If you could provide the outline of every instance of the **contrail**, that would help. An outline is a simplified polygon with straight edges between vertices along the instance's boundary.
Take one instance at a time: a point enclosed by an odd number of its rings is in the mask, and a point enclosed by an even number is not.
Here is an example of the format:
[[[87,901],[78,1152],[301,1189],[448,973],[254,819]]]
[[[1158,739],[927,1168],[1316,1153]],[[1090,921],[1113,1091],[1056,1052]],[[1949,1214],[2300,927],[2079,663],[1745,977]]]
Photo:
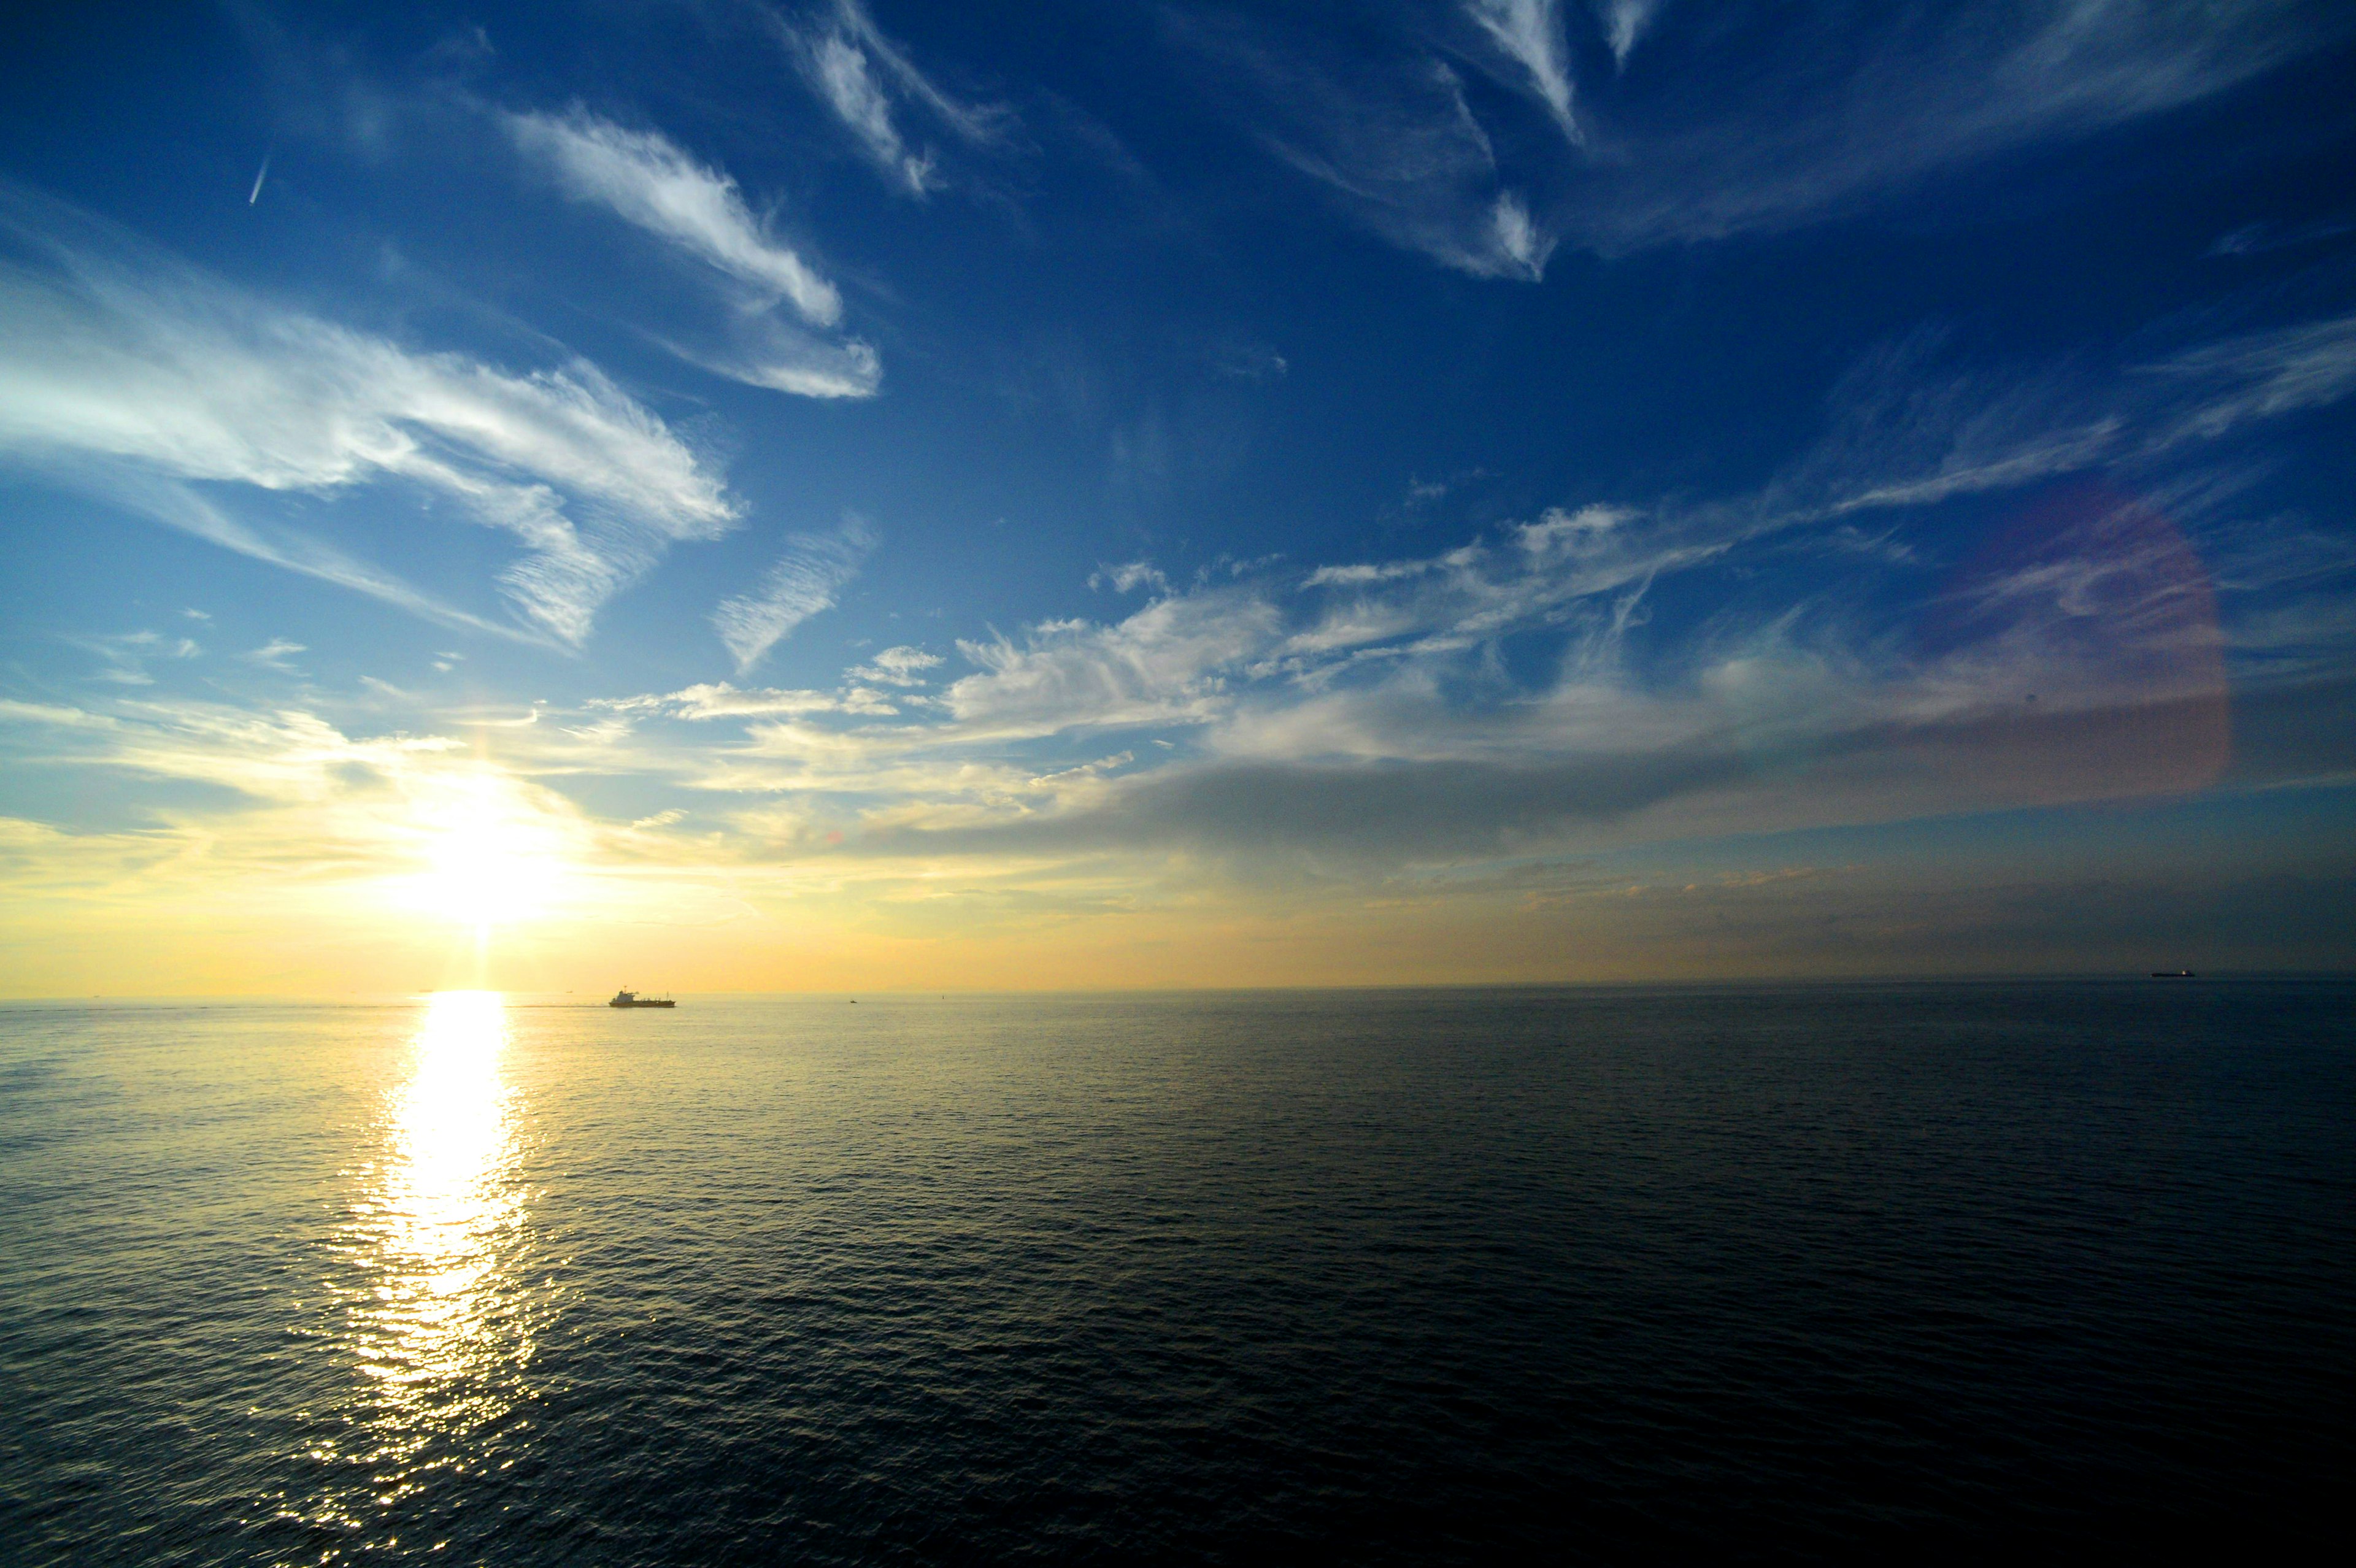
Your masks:
[[[249,199],[249,206],[258,203],[258,198],[268,173],[272,156],[275,155],[273,149],[265,155],[256,176]]]

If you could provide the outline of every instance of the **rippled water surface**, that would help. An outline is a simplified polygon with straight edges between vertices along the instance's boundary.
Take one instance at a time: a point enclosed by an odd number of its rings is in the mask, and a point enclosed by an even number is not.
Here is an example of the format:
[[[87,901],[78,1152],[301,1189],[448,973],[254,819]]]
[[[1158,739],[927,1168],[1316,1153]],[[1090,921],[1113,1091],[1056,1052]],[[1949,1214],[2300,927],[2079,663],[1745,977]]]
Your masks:
[[[0,1007],[0,1555],[20,1562],[573,1563],[1300,1558],[1414,1562],[1637,1555],[1669,1547],[1764,1558],[1872,1545],[2101,1544],[2210,1527],[2289,1531],[2346,1481],[2356,1360],[2356,987],[2341,981],[2208,982],[1028,998],[690,999],[670,1014],[458,994],[379,1007]]]

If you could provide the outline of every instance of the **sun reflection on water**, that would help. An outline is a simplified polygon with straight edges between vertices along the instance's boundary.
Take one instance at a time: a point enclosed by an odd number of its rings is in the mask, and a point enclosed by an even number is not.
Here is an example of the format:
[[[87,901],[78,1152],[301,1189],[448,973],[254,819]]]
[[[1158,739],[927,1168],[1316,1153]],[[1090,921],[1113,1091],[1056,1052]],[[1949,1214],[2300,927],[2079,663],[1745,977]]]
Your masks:
[[[355,1273],[347,1276],[345,1334],[365,1383],[355,1416],[366,1437],[354,1456],[369,1465],[380,1505],[414,1489],[431,1469],[466,1470],[487,1461],[490,1434],[519,1399],[530,1350],[532,1312],[519,1265],[529,1239],[515,1091],[502,1072],[509,1042],[505,1000],[496,992],[445,992],[432,997],[412,1043],[406,1074],[388,1094],[377,1131],[378,1159],[362,1170],[343,1250]]]

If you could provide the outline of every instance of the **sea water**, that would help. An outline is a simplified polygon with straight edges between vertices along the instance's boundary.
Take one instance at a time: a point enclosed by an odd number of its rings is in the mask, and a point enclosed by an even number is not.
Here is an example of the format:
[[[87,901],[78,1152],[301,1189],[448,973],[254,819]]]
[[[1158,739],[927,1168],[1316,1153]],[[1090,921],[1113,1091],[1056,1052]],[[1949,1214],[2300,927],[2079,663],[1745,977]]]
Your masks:
[[[14,1563],[678,1563],[1189,1560],[1392,1562],[2062,1547],[2337,1530],[2315,1512],[2347,1483],[2356,1342],[2356,987],[2343,980],[2145,981],[1037,997],[685,997],[675,1012],[617,1011],[573,998],[449,995],[363,1006],[10,1004],[0,1018],[0,1553]]]

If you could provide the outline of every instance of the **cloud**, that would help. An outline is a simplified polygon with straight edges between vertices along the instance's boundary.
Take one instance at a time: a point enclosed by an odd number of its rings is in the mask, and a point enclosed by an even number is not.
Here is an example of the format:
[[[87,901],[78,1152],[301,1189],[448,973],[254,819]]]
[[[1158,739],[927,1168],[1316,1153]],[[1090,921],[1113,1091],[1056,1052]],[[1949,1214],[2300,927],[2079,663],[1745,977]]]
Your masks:
[[[109,716],[93,714],[80,709],[51,704],[36,704],[0,699],[0,718],[16,722],[75,729],[112,729],[117,721]]]
[[[910,688],[927,683],[928,678],[918,672],[937,667],[946,662],[942,657],[914,646],[903,645],[884,649],[864,665],[845,672],[846,679],[902,688]]]
[[[792,250],[772,240],[748,208],[732,177],[694,160],[659,133],[631,131],[576,107],[561,116],[540,113],[506,114],[503,121],[519,149],[549,167],[569,197],[605,207],[626,221],[670,242],[745,284],[788,300],[804,320],[821,327],[834,326],[842,313],[840,293]]]
[[[576,107],[563,115],[507,114],[502,119],[519,149],[549,169],[573,198],[607,208],[625,220],[669,242],[727,280],[717,323],[697,337],[669,332],[657,339],[684,360],[727,379],[794,395],[824,399],[869,397],[881,387],[881,363],[872,346],[855,338],[830,340],[810,330],[836,327],[843,312],[840,292],[794,251],[775,240],[746,206],[733,178],[693,159],[659,133],[629,130]],[[778,319],[779,306],[788,304],[803,325]]]
[[[1491,209],[1494,253],[1504,264],[1506,274],[1539,280],[1557,240],[1534,223],[1520,195],[1509,190],[1499,193]]]
[[[1148,587],[1166,592],[1170,585],[1167,576],[1149,561],[1141,560],[1116,566],[1102,566],[1088,578],[1088,586],[1092,589],[1108,586],[1117,592],[1128,593],[1141,587]]]
[[[1217,374],[1230,379],[1258,382],[1282,379],[1289,371],[1290,366],[1286,357],[1266,345],[1245,339],[1228,339],[1219,344],[1210,354],[1211,366]]]
[[[715,342],[701,345],[675,337],[662,339],[665,347],[682,359],[727,379],[798,396],[823,399],[858,399],[875,395],[883,382],[881,360],[871,346],[855,338],[831,343],[763,313],[731,312]]]
[[[1558,240],[1604,255],[1823,221],[1906,193],[1933,176],[2197,103],[2349,37],[2356,20],[2288,0],[2231,7],[2191,7],[2115,0],[2041,0],[1992,16],[1937,7],[1753,7],[1687,29],[1655,27],[1665,7],[1652,0],[1592,0],[1615,71],[1580,82],[1558,0],[1455,0],[1472,39],[1461,46],[1413,21],[1367,17],[1347,37],[1267,22],[1173,20],[1170,32],[1209,69],[1234,112],[1281,160],[1324,185],[1354,217],[1393,243],[1477,276],[1537,280]],[[1558,133],[1528,136],[1506,102],[1469,103],[1451,59],[1474,65],[1525,92]],[[1650,37],[1656,69],[1624,70],[1639,37]],[[2258,242],[2247,234],[2221,249],[2234,254]]]
[[[37,454],[18,453],[57,482],[125,511],[187,532],[225,549],[377,599],[428,620],[527,643],[546,642],[545,635],[468,613],[372,564],[359,560],[295,529],[258,520],[234,518],[186,483],[108,462],[103,456],[78,457],[51,448]]]
[[[1121,621],[1053,620],[958,649],[974,667],[916,720],[866,728],[848,702],[763,731],[708,786],[864,799],[863,827],[841,850],[867,859],[1043,864],[1111,854],[1202,855],[1244,869],[1295,855],[1338,869],[1452,863],[1714,835],[2168,794],[2346,768],[2351,758],[2288,743],[2314,724],[2267,696],[2281,682],[2339,691],[2356,675],[2356,620],[2332,594],[2347,553],[2252,519],[2235,537],[2189,534],[2198,487],[2159,483],[2148,466],[2187,410],[2276,387],[2253,419],[2294,411],[2339,385],[2311,363],[2336,333],[2312,323],[2169,356],[2178,372],[2090,379],[2081,367],[1963,378],[1939,369],[1937,339],[1906,340],[1868,358],[1835,390],[1826,436],[1755,493],[1712,501],[1560,507],[1426,557],[1325,564],[1171,592]],[[1911,548],[1905,516],[1976,496],[1989,522],[1967,560]],[[1129,747],[1118,770],[1071,754],[1112,728],[1186,733]]]
[[[826,23],[803,29],[779,20],[779,32],[796,53],[812,87],[896,187],[920,199],[942,186],[932,149],[913,150],[894,121],[894,97],[969,144],[987,144],[1001,140],[1009,112],[1001,106],[962,103],[939,89],[911,62],[903,48],[880,32],[858,0],[838,0]]]
[[[1140,779],[1174,768],[1298,769],[1337,801],[1421,798],[1415,780],[1369,781],[1355,771],[1454,768],[1471,815],[1528,789],[1591,787],[1593,810],[1567,800],[1558,825],[1624,823],[1629,832],[1679,832],[1661,812],[1675,799],[1727,832],[1785,818],[1740,782],[1748,771],[1822,780],[1799,816],[1944,811],[2196,786],[2224,764],[2226,661],[2252,679],[2338,679],[2351,670],[2356,626],[2329,596],[2347,553],[2270,523],[2191,540],[2175,517],[2204,515],[2198,485],[2159,483],[2149,466],[2189,409],[2267,385],[2333,334],[2285,329],[2169,357],[2199,369],[2093,379],[2079,367],[1957,375],[1938,338],[1908,339],[1869,355],[1833,390],[1826,435],[1756,491],[1715,500],[1558,507],[1430,555],[1289,568],[1272,560],[1180,590],[1142,561],[1098,571],[1098,585],[1155,588],[1153,602],[1112,623],[1065,618],[957,645],[974,668],[929,699],[905,696],[937,656],[897,648],[848,670],[837,693],[717,694],[667,708],[677,716],[771,718],[744,753],[701,775],[707,788],[866,793],[912,845],[941,822],[970,829],[1077,809],[1084,776],[1094,809],[1111,810],[1110,775],[1058,752],[1108,729],[1186,731],[1184,747],[1155,735]],[[1969,498],[2007,523],[1966,562],[1917,544],[1907,516]]]
[[[291,671],[294,667],[288,661],[289,656],[307,651],[305,645],[282,637],[274,637],[264,645],[239,656],[245,662],[279,671]]]
[[[2344,397],[2336,318],[2140,353],[2124,371],[2080,361],[1972,368],[1951,336],[1918,336],[1870,354],[1832,391],[1822,437],[1757,489],[1719,496],[1567,502],[1412,555],[1198,572],[1173,586],[1137,562],[1126,575],[1153,598],[1108,621],[1055,619],[957,645],[970,667],[952,679],[941,656],[907,645],[865,656],[829,691],[712,684],[600,703],[498,733],[502,766],[559,777],[584,771],[699,793],[694,863],[762,869],[773,888],[877,888],[896,911],[994,896],[1063,912],[1100,884],[1117,900],[1249,885],[1365,905],[1478,884],[1555,909],[1594,898],[1716,900],[1837,882],[1837,868],[1801,877],[1783,853],[1759,876],[1590,879],[1560,861],[1728,835],[2297,783],[2348,773],[2356,697],[2356,619],[2347,613],[2348,550],[2327,528],[2238,512],[2211,455],[2256,423]],[[170,704],[170,741],[128,700],[114,707],[136,744],[25,702],[0,713],[117,764],[196,769],[189,753],[277,758],[254,788],[291,799],[380,765],[274,709],[249,730]],[[874,541],[858,524],[794,542],[761,590],[737,600],[746,668],[798,619],[833,602]],[[652,827],[580,828],[610,846]]]
[[[2205,253],[2212,257],[2234,257],[2260,254],[2286,248],[2312,244],[2356,229],[2356,222],[2330,219],[2286,228],[2265,223],[2249,224],[2219,236]]]
[[[1635,45],[1663,5],[1665,0],[1596,0],[1596,7],[1616,65],[1623,68]]]
[[[624,699],[600,705],[624,710],[656,711],[691,720],[790,715],[833,710],[839,706],[832,695],[810,690],[767,688],[739,689],[725,682],[697,684],[668,695]]]
[[[714,538],[734,525],[739,508],[704,458],[584,360],[517,375],[461,354],[421,352],[275,304],[213,280],[47,197],[0,187],[0,231],[22,260],[0,257],[0,313],[11,325],[0,342],[0,453],[14,463],[233,549],[342,584],[449,623],[488,624],[290,529],[233,518],[201,486],[236,485],[261,492],[332,495],[392,481],[444,498],[474,521],[513,535],[525,552],[499,575],[502,592],[540,634],[573,646],[586,639],[598,607],[677,542]]]
[[[293,711],[257,713],[224,702],[123,700],[111,715],[80,712],[70,719],[43,716],[40,720],[82,738],[59,756],[159,777],[221,785],[252,798],[293,802],[322,799],[336,794],[345,769],[356,766],[382,773],[402,772],[417,763],[459,750],[456,742],[443,738],[392,736],[356,741],[314,713]]]
[[[803,534],[789,537],[787,552],[771,567],[758,592],[725,599],[713,613],[712,623],[743,675],[755,667],[774,645],[807,619],[833,606],[837,596],[877,543],[875,533],[864,521],[852,515],[836,532],[823,535]]]
[[[1944,172],[2040,144],[2063,142],[2208,99],[2348,33],[2348,25],[2287,2],[2218,9],[2139,4],[2127,0],[2045,0],[1994,17],[1938,10],[1815,11],[1794,7],[1753,14],[1714,32],[1662,37],[1661,69],[1644,83],[1630,76],[1607,100],[1590,99],[1590,114],[1606,124],[1590,139],[1610,155],[1562,166],[1545,209],[1576,242],[1610,255],[1655,244],[1775,229],[1836,216]],[[1644,6],[1630,41],[1656,13]]]
[[[71,645],[99,656],[105,663],[94,678],[117,685],[141,687],[155,684],[145,665],[154,658],[189,659],[200,656],[203,649],[187,637],[168,638],[150,629],[122,635],[68,638]]]
[[[810,71],[827,102],[884,167],[896,176],[910,193],[921,197],[937,186],[931,155],[909,154],[892,123],[890,101],[873,74],[865,52],[840,32],[830,30],[811,43]]]
[[[1282,621],[1277,606],[1253,592],[1223,588],[1161,600],[1108,627],[1077,620],[1041,623],[1020,645],[1002,636],[989,642],[959,641],[958,649],[980,672],[952,682],[944,695],[949,709],[962,725],[996,733],[1049,733],[1070,728],[1203,721],[1218,709],[1227,673],[1274,645]]]
[[[1473,276],[1537,281],[1553,240],[1522,198],[1501,182],[1494,145],[1468,104],[1462,78],[1447,62],[1423,53],[1372,58],[1345,53],[1313,37],[1235,23],[1172,19],[1172,32],[1212,69],[1217,87],[1237,98],[1264,144],[1282,161],[1320,183],[1352,217],[1388,240]]]
[[[2356,387],[2356,314],[2252,334],[2186,351],[2146,368],[2148,374],[2211,389],[2181,416],[2171,438],[2215,439],[2241,424],[2338,401]]]
[[[711,788],[870,792],[903,845],[980,843],[1016,813],[1027,825],[993,842],[1020,854],[1055,841],[1054,815],[1143,800],[1130,823],[1195,821],[1142,781],[1199,769],[1241,801],[1261,787],[1327,798],[1334,825],[1379,799],[1420,811],[1428,768],[1466,817],[1384,841],[1499,845],[1551,833],[1719,831],[2196,788],[2227,763],[2226,661],[2250,679],[2343,679],[2356,664],[2356,624],[2329,595],[2347,553],[2272,524],[2191,539],[2171,515],[2202,515],[2198,485],[2161,483],[2150,468],[2190,411],[2291,378],[2277,414],[2317,396],[2309,358],[2336,335],[2313,323],[2170,356],[2186,371],[2094,379],[2075,366],[1957,375],[1937,337],[1904,340],[1869,356],[1833,390],[1826,435],[1755,492],[1714,500],[1558,507],[1428,556],[1253,570],[1177,591],[1143,563],[1100,570],[1095,582],[1158,589],[1154,602],[1111,624],[1069,618],[958,645],[974,667],[913,718],[883,698],[898,672],[885,656],[847,672],[841,694],[794,698],[740,763],[710,773]],[[1023,783],[979,759],[1056,752],[1110,728],[1189,732],[1120,784],[1070,760],[1023,763]],[[1972,497],[2004,523],[1968,561],[1915,548],[1907,516]],[[1557,812],[1481,824],[1483,811],[1566,790]],[[1742,783],[1754,775],[1816,780],[1797,805]]]
[[[1575,144],[1584,140],[1573,112],[1574,88],[1571,81],[1558,0],[1464,0],[1466,12],[1497,46],[1524,69],[1535,91],[1547,107],[1565,136]]]

